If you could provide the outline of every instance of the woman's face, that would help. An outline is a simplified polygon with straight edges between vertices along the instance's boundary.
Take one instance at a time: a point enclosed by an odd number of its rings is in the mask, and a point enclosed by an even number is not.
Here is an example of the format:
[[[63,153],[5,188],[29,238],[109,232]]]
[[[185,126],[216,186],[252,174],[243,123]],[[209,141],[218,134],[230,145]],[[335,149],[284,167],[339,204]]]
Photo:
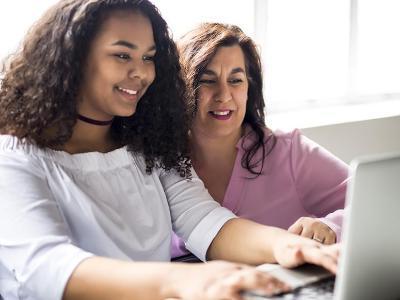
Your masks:
[[[213,58],[207,66],[205,71],[200,77],[200,83],[198,91],[198,108],[193,125],[193,129],[194,133],[201,133],[211,137],[220,137],[230,135],[238,135],[241,131],[241,126],[245,116],[248,90],[248,80],[246,72],[244,53],[239,45],[225,47],[220,47]]]
[[[130,116],[135,113],[138,102],[155,78],[155,72],[154,57],[156,50],[152,27],[150,20],[139,12],[125,11],[116,11],[106,18],[100,29],[91,44],[84,70],[84,79],[80,90],[78,112],[85,116],[100,120],[108,120],[115,116]]]

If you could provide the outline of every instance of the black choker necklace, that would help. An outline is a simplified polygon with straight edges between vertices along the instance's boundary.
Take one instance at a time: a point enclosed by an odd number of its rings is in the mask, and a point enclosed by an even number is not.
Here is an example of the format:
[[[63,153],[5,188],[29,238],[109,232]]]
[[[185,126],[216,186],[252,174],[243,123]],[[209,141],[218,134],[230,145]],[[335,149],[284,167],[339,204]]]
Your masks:
[[[105,126],[110,125],[113,121],[113,119],[112,119],[108,121],[101,121],[92,119],[79,114],[78,115],[78,119],[84,122],[94,125]]]

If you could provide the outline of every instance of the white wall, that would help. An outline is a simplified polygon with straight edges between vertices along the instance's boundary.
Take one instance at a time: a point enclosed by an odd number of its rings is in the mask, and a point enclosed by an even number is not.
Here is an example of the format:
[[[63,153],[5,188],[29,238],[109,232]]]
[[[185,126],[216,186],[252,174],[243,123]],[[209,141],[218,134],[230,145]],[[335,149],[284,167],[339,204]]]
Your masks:
[[[348,163],[354,158],[361,155],[375,154],[385,152],[400,152],[400,115],[394,117],[390,117],[363,121],[346,123],[309,128],[302,129],[302,132],[308,137],[320,144],[343,160]]]

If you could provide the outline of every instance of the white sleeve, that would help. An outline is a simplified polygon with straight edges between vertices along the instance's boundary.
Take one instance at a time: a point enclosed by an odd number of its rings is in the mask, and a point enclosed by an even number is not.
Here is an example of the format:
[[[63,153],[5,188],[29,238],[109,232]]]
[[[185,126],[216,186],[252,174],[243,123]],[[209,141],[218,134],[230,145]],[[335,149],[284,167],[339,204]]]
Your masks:
[[[26,299],[61,299],[66,284],[75,267],[84,259],[92,255],[73,245],[70,238],[68,228],[49,189],[40,163],[24,154],[14,153],[0,154],[0,266],[3,271],[1,278],[0,292],[5,298]]]
[[[224,224],[229,220],[236,217],[231,211],[219,205],[210,195],[193,169],[192,170],[193,177],[190,181],[181,177],[173,171],[165,172],[161,172],[160,179],[163,185],[169,204],[172,219],[173,229],[185,242],[185,247],[202,260],[205,261],[207,251],[212,241]]]

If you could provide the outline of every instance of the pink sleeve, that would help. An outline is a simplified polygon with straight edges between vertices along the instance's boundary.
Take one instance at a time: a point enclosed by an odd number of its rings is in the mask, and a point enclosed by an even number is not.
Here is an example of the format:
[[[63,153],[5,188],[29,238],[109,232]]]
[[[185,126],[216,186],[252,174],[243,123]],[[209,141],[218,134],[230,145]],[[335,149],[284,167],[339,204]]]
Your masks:
[[[172,231],[171,248],[171,258],[174,258],[189,254],[190,253],[185,247],[184,241],[173,232]]]
[[[325,149],[301,134],[299,130],[294,130],[292,137],[291,164],[293,177],[299,197],[306,211],[318,218],[336,232],[336,241],[340,241],[346,190],[348,175],[348,166],[343,162]]]

